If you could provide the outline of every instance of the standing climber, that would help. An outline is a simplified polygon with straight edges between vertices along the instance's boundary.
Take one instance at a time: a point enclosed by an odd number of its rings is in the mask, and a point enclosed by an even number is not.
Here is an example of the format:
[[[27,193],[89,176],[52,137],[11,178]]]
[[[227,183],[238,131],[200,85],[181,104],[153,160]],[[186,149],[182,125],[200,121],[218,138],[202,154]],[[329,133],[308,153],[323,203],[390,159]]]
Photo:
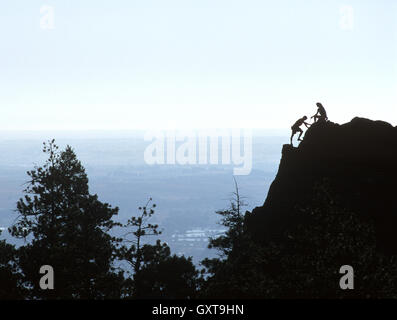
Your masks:
[[[315,115],[312,116],[311,119],[313,118],[314,119],[314,123],[318,121],[324,121],[324,122],[328,120],[327,114],[325,109],[322,104],[318,102],[319,103],[316,103],[318,109]]]
[[[308,117],[304,116],[296,121],[294,125],[291,127],[292,131],[291,138],[290,137],[291,144],[292,146],[292,140],[295,133],[300,132],[298,137],[298,141],[302,141],[301,137],[303,133],[303,130],[299,127],[304,124],[306,127],[307,129],[310,125],[310,124],[304,121],[308,119],[306,118]]]

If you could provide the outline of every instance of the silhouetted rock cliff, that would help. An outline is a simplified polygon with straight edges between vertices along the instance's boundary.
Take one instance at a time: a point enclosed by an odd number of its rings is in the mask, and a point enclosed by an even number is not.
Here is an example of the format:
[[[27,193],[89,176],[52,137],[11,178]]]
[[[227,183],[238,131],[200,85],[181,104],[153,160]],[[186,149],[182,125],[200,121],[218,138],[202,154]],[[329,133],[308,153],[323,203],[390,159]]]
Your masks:
[[[316,184],[326,180],[345,208],[354,212],[363,217],[373,218],[376,230],[378,243],[383,249],[390,249],[397,253],[397,128],[383,121],[374,121],[362,118],[354,118],[351,122],[341,125],[331,122],[314,124],[307,131],[303,141],[297,148],[290,145],[284,145],[282,149],[282,156],[277,175],[270,188],[264,206],[256,208],[246,216],[248,229],[258,241],[277,236],[288,226],[295,223],[299,217],[296,213],[297,207],[310,204],[313,188]]]

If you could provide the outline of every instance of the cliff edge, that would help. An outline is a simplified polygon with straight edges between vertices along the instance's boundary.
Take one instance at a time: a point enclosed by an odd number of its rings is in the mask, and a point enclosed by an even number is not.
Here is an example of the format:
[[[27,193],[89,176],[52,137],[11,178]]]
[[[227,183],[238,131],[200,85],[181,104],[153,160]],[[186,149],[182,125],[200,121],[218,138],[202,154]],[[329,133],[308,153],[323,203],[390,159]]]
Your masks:
[[[290,225],[296,223],[300,216],[295,213],[298,207],[310,204],[313,189],[316,184],[326,181],[337,196],[344,208],[352,211],[361,217],[369,217],[375,224],[378,246],[397,253],[397,128],[386,122],[356,117],[349,122],[341,125],[332,122],[318,123],[313,124],[306,132],[304,139],[298,147],[284,145],[282,149],[282,155],[277,175],[270,188],[264,204],[246,215],[246,222],[248,230],[254,237],[259,242],[270,237],[275,237]]]

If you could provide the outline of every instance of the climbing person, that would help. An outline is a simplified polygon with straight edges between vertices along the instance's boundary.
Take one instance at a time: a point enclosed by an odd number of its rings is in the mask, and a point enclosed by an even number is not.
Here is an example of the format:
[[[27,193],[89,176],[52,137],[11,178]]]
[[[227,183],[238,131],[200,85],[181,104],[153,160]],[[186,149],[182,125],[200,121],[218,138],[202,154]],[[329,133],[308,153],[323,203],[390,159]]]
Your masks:
[[[292,127],[291,126],[292,131],[291,138],[290,137],[291,144],[292,146],[292,140],[294,135],[298,132],[300,132],[298,137],[298,141],[302,141],[301,137],[303,133],[303,130],[299,127],[304,124],[306,127],[307,129],[310,125],[310,124],[306,122],[307,118],[306,116],[301,117],[303,118],[298,119]]]
[[[311,117],[311,119],[314,119],[314,123],[316,123],[318,121],[324,121],[324,122],[328,120],[327,114],[325,109],[321,103],[319,102],[317,103],[316,104],[318,109],[317,110],[316,114]]]

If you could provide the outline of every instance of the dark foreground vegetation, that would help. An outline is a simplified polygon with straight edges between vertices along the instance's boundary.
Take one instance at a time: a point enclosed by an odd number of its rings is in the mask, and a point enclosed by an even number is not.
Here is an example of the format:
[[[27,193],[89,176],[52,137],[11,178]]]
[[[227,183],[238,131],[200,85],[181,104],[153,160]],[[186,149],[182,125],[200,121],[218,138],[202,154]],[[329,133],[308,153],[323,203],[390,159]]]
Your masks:
[[[245,204],[236,185],[234,195],[228,208],[217,212],[221,224],[227,228],[226,234],[210,240],[209,246],[220,253],[217,259],[205,259],[198,268],[192,262],[192,258],[173,254],[167,244],[159,241],[159,226],[150,222],[157,209],[151,198],[124,224],[115,221],[119,209],[105,203],[89,192],[89,182],[85,170],[70,146],[60,152],[54,141],[46,143],[43,150],[48,155],[46,163],[28,172],[29,180],[24,191],[25,195],[17,202],[14,225],[8,229],[13,237],[25,239],[24,245],[17,247],[0,240],[0,299],[84,299],[195,298],[397,298],[397,247],[395,243],[396,211],[393,195],[394,190],[397,138],[396,129],[387,124],[363,119],[356,119],[342,126],[330,123],[311,126],[299,148],[284,146],[279,171],[264,205],[249,212],[245,212]],[[354,267],[354,290],[342,290],[340,286],[340,268],[343,264]],[[53,289],[42,290],[42,266],[51,266],[54,272]]]

